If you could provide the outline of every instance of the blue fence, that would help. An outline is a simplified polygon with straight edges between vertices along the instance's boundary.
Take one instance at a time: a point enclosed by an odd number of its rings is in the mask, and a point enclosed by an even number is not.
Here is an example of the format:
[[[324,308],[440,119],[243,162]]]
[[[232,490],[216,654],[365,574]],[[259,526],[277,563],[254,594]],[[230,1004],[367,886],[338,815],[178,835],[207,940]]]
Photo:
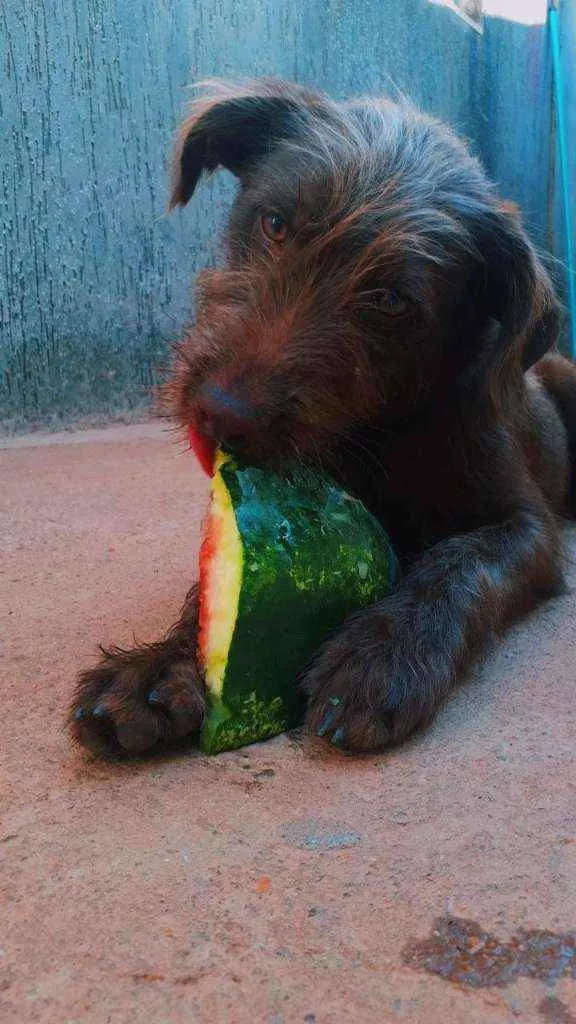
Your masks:
[[[276,74],[322,87],[338,97],[364,92],[392,95],[401,89],[427,110],[445,118],[466,135],[507,197],[518,200],[535,241],[565,256],[555,156],[549,48],[545,26],[527,27],[500,19],[486,19],[481,35],[450,11],[426,0],[274,0],[66,0],[44,0],[43,4],[0,3],[0,49],[3,80],[0,95],[0,260],[0,417],[6,429],[136,413],[147,404],[149,392],[189,311],[191,277],[214,253],[215,223],[222,220],[232,187],[223,175],[210,183],[184,212],[166,216],[167,162],[173,130],[181,114],[190,80],[211,76]],[[564,51],[574,57],[575,4],[572,0],[561,6],[561,38]],[[567,84],[571,138],[576,137],[575,78]]]

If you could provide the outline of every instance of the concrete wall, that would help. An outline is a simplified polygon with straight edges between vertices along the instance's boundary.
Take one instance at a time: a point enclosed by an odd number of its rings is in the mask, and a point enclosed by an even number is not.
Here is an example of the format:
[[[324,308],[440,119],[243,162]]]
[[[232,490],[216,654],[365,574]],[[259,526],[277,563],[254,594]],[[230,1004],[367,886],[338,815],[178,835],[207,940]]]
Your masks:
[[[551,227],[549,221],[549,189],[551,102],[551,67],[546,26],[527,26],[499,18],[485,18],[481,58],[477,67],[477,92],[480,110],[477,141],[488,173],[498,183],[504,196],[515,200],[521,206],[526,226],[539,245],[552,245]]]
[[[231,182],[217,177],[184,212],[166,217],[166,163],[172,131],[183,109],[188,81],[210,75],[276,74],[325,87],[338,97],[364,91],[393,94],[401,88],[427,110],[445,117],[469,137],[507,193],[520,201],[537,233],[544,238],[547,224],[548,69],[543,30],[489,23],[483,38],[451,12],[422,0],[154,0],[46,0],[39,5],[17,0],[0,8],[0,119],[0,261],[0,418],[8,428],[125,414],[142,407],[188,310],[190,277],[214,253],[215,225],[224,215]]]

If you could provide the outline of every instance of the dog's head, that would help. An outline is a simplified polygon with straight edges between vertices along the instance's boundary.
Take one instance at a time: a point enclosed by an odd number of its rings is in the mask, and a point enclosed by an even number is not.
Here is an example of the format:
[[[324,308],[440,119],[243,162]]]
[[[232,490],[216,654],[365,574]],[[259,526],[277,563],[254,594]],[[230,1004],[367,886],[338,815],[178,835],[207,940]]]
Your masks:
[[[251,461],[267,463],[279,458],[315,459],[341,445],[362,426],[391,428],[433,402],[449,401],[458,388],[483,387],[488,377],[508,359],[520,367],[522,350],[539,356],[553,342],[558,320],[551,288],[513,209],[499,202],[476,160],[445,126],[405,105],[369,100],[337,104],[304,88],[266,81],[243,89],[214,83],[194,104],[177,137],[171,205],[186,205],[202,174],[223,166],[238,176],[240,187],[230,216],[225,267],[199,274],[195,323],[178,348],[170,386],[177,418],[241,451]]]

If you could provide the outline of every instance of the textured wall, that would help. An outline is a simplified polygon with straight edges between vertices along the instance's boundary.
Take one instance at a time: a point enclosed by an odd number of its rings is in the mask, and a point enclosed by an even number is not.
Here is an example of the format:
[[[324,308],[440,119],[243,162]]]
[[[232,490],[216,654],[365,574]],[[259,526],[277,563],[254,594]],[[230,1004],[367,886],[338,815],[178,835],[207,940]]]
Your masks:
[[[488,173],[499,183],[502,193],[520,204],[526,225],[537,242],[542,245],[550,242],[548,216],[548,179],[550,160],[551,69],[546,26],[527,26],[497,18],[485,18],[482,57],[478,64],[478,97],[482,112],[478,127],[478,143]]]
[[[338,96],[364,91],[393,93],[399,87],[430,111],[446,117],[470,139],[511,194],[522,200],[536,228],[545,224],[546,101],[546,67],[541,35],[518,41],[512,68],[504,22],[481,37],[450,12],[421,0],[153,0],[45,0],[0,0],[0,181],[0,239],[1,421],[10,426],[123,413],[142,405],[189,308],[189,283],[194,270],[214,253],[215,225],[223,217],[231,184],[220,175],[184,212],[166,217],[166,162],[172,131],[183,108],[188,81],[209,75],[273,73],[324,86]],[[527,171],[527,152],[535,145],[538,158],[533,175]],[[524,130],[517,119],[519,102],[527,121]],[[526,68],[535,70],[526,91]]]

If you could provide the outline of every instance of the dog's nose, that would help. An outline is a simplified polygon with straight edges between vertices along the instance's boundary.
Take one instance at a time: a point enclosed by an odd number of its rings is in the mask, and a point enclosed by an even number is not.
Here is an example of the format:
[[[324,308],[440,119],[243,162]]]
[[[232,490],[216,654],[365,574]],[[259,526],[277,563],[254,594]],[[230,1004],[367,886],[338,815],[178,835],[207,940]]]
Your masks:
[[[255,437],[258,430],[256,411],[250,402],[239,394],[214,383],[207,383],[200,388],[196,400],[196,421],[199,431],[213,440],[233,449],[241,449]]]

